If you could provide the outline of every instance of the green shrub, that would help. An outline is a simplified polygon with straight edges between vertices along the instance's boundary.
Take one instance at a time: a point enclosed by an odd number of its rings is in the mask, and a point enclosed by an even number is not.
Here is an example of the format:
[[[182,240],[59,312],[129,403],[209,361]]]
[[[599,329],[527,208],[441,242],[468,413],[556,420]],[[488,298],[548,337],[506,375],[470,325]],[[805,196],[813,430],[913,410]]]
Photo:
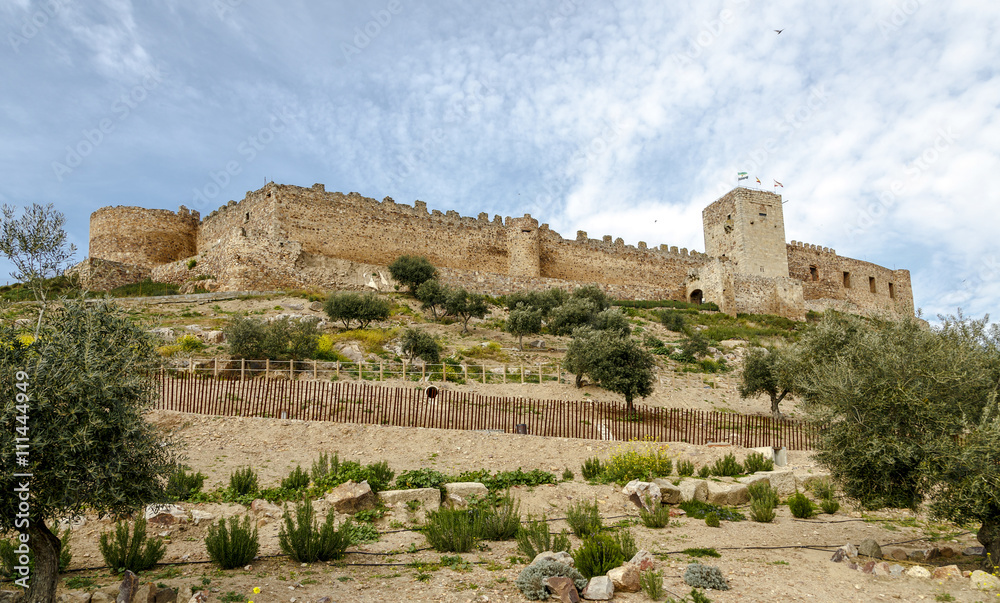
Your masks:
[[[310,481],[309,475],[298,465],[288,476],[281,481],[281,488],[293,491],[296,491],[304,488],[308,486]]]
[[[338,321],[342,323],[345,329],[349,329],[351,322],[357,321],[361,329],[365,329],[371,322],[388,319],[391,309],[391,301],[379,297],[377,293],[338,292],[330,295],[324,303],[324,311],[332,321]]]
[[[696,519],[703,519],[710,513],[715,513],[719,519],[727,521],[743,521],[747,518],[741,513],[731,507],[719,506],[699,501],[692,500],[680,503],[680,508],[684,510],[687,516]]]
[[[773,459],[767,458],[762,454],[755,451],[746,457],[743,464],[746,474],[752,474],[761,471],[773,471]]]
[[[187,500],[194,494],[200,491],[207,476],[199,472],[195,473],[188,473],[185,467],[178,466],[174,473],[169,476],[166,488],[166,492],[170,500],[183,501]]]
[[[712,566],[708,566],[697,563],[693,563],[688,565],[684,575],[684,581],[689,585],[694,587],[718,590],[728,590],[729,586],[718,567]]]
[[[449,477],[443,473],[439,471],[431,469],[403,470],[396,479],[394,488],[397,489],[437,488],[443,491],[443,485],[450,481]]]
[[[776,515],[775,507],[767,498],[752,498],[750,506],[750,514],[753,521],[761,523],[767,523],[772,522]]]
[[[552,473],[538,469],[534,469],[526,472],[519,468],[512,471],[503,471],[492,474],[486,470],[468,471],[460,473],[456,481],[471,482],[478,482],[483,484],[492,492],[506,490],[515,486],[527,486],[532,487],[540,485],[557,483],[556,476]]]
[[[573,472],[573,471],[568,468],[565,468],[563,473],[562,476],[563,481],[570,481],[574,480],[575,476]]]
[[[282,552],[288,555],[296,562],[303,563],[341,559],[345,554],[346,548],[350,545],[353,523],[350,519],[341,524],[339,528],[334,527],[334,513],[329,513],[321,527],[316,517],[311,500],[307,498],[294,506],[294,522],[286,504],[283,524],[279,532],[279,546]]]
[[[401,351],[412,359],[415,358],[422,358],[426,363],[436,364],[440,362],[440,358],[441,346],[432,335],[422,330],[414,328],[407,328],[402,335],[401,344]]]
[[[787,503],[791,512],[794,517],[802,519],[811,518],[815,513],[815,506],[803,493],[796,491],[796,493],[790,496]]]
[[[317,460],[313,462],[311,470],[311,478],[313,482],[317,484],[332,474],[334,475],[339,472],[339,457],[335,452],[332,457],[326,452],[320,454]]]
[[[727,476],[731,477],[743,473],[743,467],[736,459],[734,454],[730,453],[723,458],[716,460],[711,469],[711,474],[718,476]]]
[[[470,551],[473,547],[475,542],[476,531],[472,515],[469,511],[458,509],[441,509],[427,513],[427,523],[423,531],[431,547],[440,552],[453,552],[462,553]]]
[[[825,498],[820,501],[820,507],[824,514],[834,514],[838,511],[840,507],[840,503],[832,497],[828,497],[830,498]]]
[[[305,317],[300,320],[291,320],[287,317],[267,322],[257,318],[233,316],[223,328],[231,355],[236,358],[283,360],[298,360],[315,357],[318,347],[318,341],[321,334],[318,328],[318,320],[312,317]]]
[[[601,530],[603,526],[596,501],[581,501],[570,506],[567,511],[567,522],[575,535],[580,538],[597,533]]]
[[[209,526],[205,541],[207,551],[211,561],[223,569],[231,569],[247,565],[255,558],[259,550],[258,530],[249,516],[244,516],[241,523],[235,516],[228,519],[228,528],[225,520],[221,519],[216,523]]]
[[[137,573],[153,567],[165,555],[165,545],[160,538],[146,539],[146,519],[140,516],[134,523],[134,528],[130,531],[129,525],[125,522],[119,522],[116,526],[114,534],[107,532],[101,533],[99,541],[99,550],[106,564],[113,573],[120,573],[128,570]]]
[[[683,332],[685,328],[685,321],[682,313],[671,310],[663,310],[658,313],[661,324],[669,330],[678,333]]]
[[[621,551],[623,556],[626,561],[631,559],[637,554],[638,549],[633,536],[630,530],[625,527],[614,532],[613,538],[618,545]]]
[[[190,258],[186,264],[186,265],[189,271],[190,270],[197,266],[197,260],[193,258]]]
[[[694,473],[694,464],[689,460],[683,460],[678,462],[677,467],[677,474],[683,477],[692,476]]]
[[[654,601],[658,601],[664,597],[663,575],[662,571],[650,569],[640,573],[640,585],[642,590],[648,598]]]
[[[720,527],[720,521],[719,517],[717,513],[713,511],[708,513],[705,517],[705,524],[710,527]]]
[[[655,448],[650,446],[643,450],[624,450],[613,455],[604,466],[603,475],[605,479],[624,485],[630,481],[638,479],[648,481],[654,478],[668,476],[672,473],[672,462],[663,448]]]
[[[776,507],[780,502],[779,496],[777,492],[768,482],[763,481],[759,481],[748,485],[748,492],[751,500],[759,500],[771,507]]]
[[[660,501],[653,501],[648,495],[646,501],[646,505],[639,510],[640,519],[644,526],[650,528],[663,528],[667,526],[670,520],[669,507],[665,505]]]
[[[545,580],[550,577],[569,577],[579,591],[587,586],[587,579],[574,567],[552,560],[543,560],[525,567],[514,582],[524,597],[529,600],[544,600],[549,598],[550,594],[545,584]]]
[[[600,459],[596,457],[592,457],[584,461],[581,470],[583,478],[587,480],[594,480],[600,478],[604,470]]]
[[[475,520],[475,532],[477,538],[490,541],[501,541],[514,539],[520,528],[520,502],[516,500],[508,493],[499,499],[496,504],[487,504],[479,508]]]
[[[246,496],[254,494],[258,491],[258,477],[251,467],[247,467],[233,472],[230,477],[230,489],[232,493],[238,496]]]
[[[351,522],[348,537],[349,543],[353,545],[369,543],[378,541],[380,536],[377,530],[373,524],[365,522]]]
[[[711,468],[707,465],[703,465],[705,466],[700,467],[698,471],[698,476],[703,479],[708,478],[711,474]]]
[[[549,530],[548,523],[544,517],[539,520],[534,519],[529,516],[529,520],[521,525],[515,537],[518,545],[518,549],[527,559],[532,559],[540,553],[547,551],[557,552],[570,550],[570,543],[565,530],[553,538]]]
[[[380,462],[367,465],[365,468],[365,478],[373,492],[380,492],[386,490],[392,482],[395,472],[391,469],[386,461],[380,461]]]
[[[828,479],[824,478],[816,481],[812,485],[812,490],[817,499],[822,499],[833,498],[835,495],[835,489],[832,482]]]
[[[395,281],[408,288],[411,293],[415,293],[419,286],[425,282],[435,278],[437,271],[426,257],[420,256],[403,255],[397,257],[388,267],[390,274]]]
[[[609,571],[623,564],[626,559],[619,543],[608,534],[591,534],[584,538],[581,546],[573,551],[574,565],[581,574],[588,579],[605,574]]]

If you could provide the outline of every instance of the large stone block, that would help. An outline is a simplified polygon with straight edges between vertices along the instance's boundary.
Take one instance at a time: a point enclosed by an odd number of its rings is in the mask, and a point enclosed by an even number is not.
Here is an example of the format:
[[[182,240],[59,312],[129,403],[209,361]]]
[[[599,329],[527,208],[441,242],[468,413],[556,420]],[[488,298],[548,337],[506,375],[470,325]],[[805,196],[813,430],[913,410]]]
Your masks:
[[[384,505],[390,507],[406,506],[410,501],[416,501],[419,505],[419,510],[426,512],[439,510],[441,502],[441,493],[439,489],[435,488],[420,488],[418,489],[396,490],[381,491],[378,495]]]
[[[746,504],[749,500],[749,493],[746,485],[739,483],[726,483],[707,480],[707,502],[711,504],[720,505],[736,506]]]
[[[326,499],[338,513],[354,514],[358,511],[372,509],[377,506],[377,499],[366,480],[359,483],[350,480],[334,488],[327,496]]]
[[[452,508],[462,508],[467,507],[473,497],[482,499],[488,496],[488,489],[482,483],[476,482],[454,482],[445,484],[445,497],[444,502],[445,506]]]
[[[794,472],[790,470],[776,470],[772,471],[759,472],[754,475],[761,475],[767,477],[771,486],[775,489],[780,496],[784,497],[795,493],[797,486],[797,481]]]
[[[693,500],[707,502],[708,494],[708,488],[705,480],[695,479],[683,479],[678,486],[680,493],[681,501],[685,502]]]
[[[681,502],[681,490],[671,482],[665,479],[657,478],[651,481],[660,488],[661,496],[661,502],[668,504],[677,504]]]

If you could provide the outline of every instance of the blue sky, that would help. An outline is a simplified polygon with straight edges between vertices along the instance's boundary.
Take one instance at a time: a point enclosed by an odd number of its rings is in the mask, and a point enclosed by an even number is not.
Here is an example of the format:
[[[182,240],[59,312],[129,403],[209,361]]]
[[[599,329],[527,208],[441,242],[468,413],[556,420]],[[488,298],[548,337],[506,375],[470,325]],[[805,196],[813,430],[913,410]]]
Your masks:
[[[911,271],[916,305],[929,317],[961,308],[973,317],[995,311],[1000,294],[1000,256],[996,243],[1000,195],[989,179],[1000,174],[1000,76],[1000,3],[982,1],[710,2],[502,1],[491,3],[387,1],[341,3],[208,0],[203,2],[98,0],[92,2],[0,0],[2,91],[0,95],[0,203],[52,203],[65,214],[79,260],[86,256],[89,214],[106,204],[197,209],[203,214],[270,181],[307,186],[319,181],[334,190],[410,203],[419,198],[435,209],[519,216],[529,212],[569,239],[577,231],[704,250],[700,210],[736,183],[736,172],[745,171],[785,197],[786,238],[834,248],[841,254]]]

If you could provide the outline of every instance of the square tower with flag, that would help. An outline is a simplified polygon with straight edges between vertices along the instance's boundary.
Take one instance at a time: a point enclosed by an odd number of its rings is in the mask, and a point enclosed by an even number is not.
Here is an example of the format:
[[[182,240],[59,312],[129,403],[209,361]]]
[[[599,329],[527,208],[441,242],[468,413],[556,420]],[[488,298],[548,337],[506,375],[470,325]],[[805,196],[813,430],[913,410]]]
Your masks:
[[[731,262],[733,271],[743,275],[773,278],[787,278],[789,274],[781,196],[771,192],[741,187],[732,190],[711,204],[703,210],[703,226],[707,255],[725,259]]]

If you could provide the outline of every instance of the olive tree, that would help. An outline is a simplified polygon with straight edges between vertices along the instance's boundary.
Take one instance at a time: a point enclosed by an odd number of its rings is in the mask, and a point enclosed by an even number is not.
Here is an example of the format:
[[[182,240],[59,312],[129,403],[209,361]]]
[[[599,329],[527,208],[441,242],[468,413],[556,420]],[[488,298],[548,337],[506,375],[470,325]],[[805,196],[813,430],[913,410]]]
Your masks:
[[[446,309],[449,314],[459,317],[463,323],[463,333],[468,333],[468,322],[472,317],[481,319],[485,317],[489,310],[489,306],[487,299],[484,295],[470,292],[463,288],[458,288],[450,291],[445,304]]]
[[[386,299],[381,298],[375,293],[340,292],[331,294],[324,303],[324,310],[331,320],[341,322],[347,330],[353,321],[358,321],[362,329],[367,327],[372,321],[383,320],[389,317],[391,309],[391,303]]]
[[[441,283],[436,279],[430,279],[420,284],[415,291],[415,297],[422,302],[422,309],[429,309],[434,319],[438,319],[438,310],[444,310],[450,290],[447,286]]]
[[[3,401],[1,423],[13,428],[0,430],[0,448],[11,453],[0,456],[0,487],[6,494],[0,498],[0,531],[18,530],[18,543],[31,550],[35,567],[21,584],[27,586],[26,602],[47,603],[55,600],[61,543],[52,528],[59,519],[86,513],[123,518],[146,504],[166,500],[165,480],[178,462],[171,438],[157,431],[143,416],[152,406],[159,392],[154,377],[160,367],[153,336],[110,302],[85,303],[74,300],[47,314],[38,339],[26,346],[7,325],[0,326],[0,395]]]
[[[424,282],[434,278],[437,271],[427,258],[420,256],[403,255],[396,258],[388,267],[390,273],[393,279],[408,288],[411,293],[416,293],[417,288]]]
[[[595,355],[589,371],[590,376],[598,382],[602,388],[623,395],[630,411],[634,410],[634,397],[646,397],[653,392],[655,362],[653,356],[631,337],[617,337],[613,335],[603,337],[601,349]]]
[[[744,355],[742,369],[739,374],[738,393],[743,398],[749,398],[764,394],[768,394],[771,405],[771,412],[774,418],[781,418],[779,406],[782,401],[793,393],[795,372],[794,365],[785,349],[778,349],[752,348]]]
[[[510,311],[509,316],[505,324],[504,330],[509,333],[518,337],[520,349],[523,350],[523,336],[540,333],[542,326],[542,310],[529,308],[519,304],[516,308]]]

